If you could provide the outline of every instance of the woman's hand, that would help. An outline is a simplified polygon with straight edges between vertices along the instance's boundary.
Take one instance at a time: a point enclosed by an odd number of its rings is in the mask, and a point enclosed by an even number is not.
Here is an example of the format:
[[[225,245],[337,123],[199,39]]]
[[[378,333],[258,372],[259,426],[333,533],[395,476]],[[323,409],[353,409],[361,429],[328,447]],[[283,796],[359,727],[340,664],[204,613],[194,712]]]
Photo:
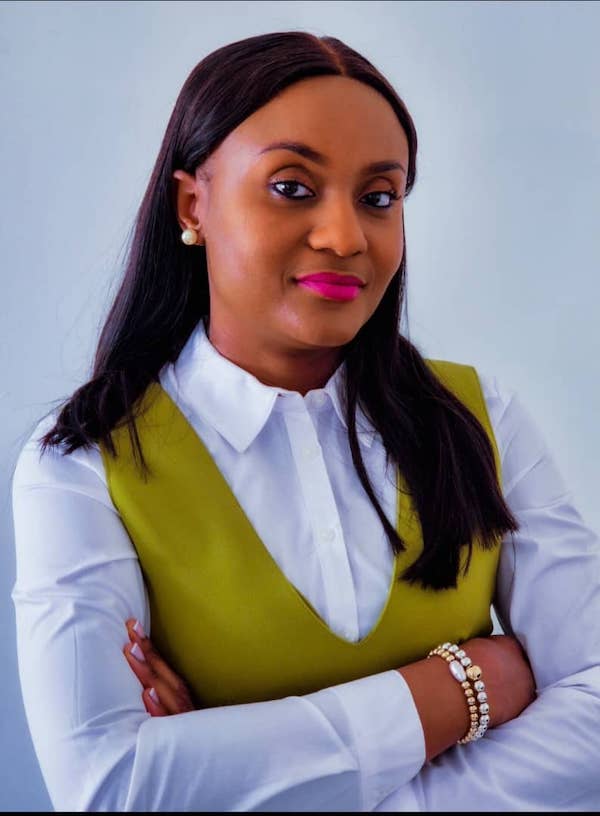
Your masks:
[[[481,667],[490,709],[490,726],[497,726],[518,716],[536,698],[536,689],[535,680],[528,660],[517,639],[506,635],[493,635],[486,638],[472,638],[461,645],[474,663]]]
[[[463,690],[450,673],[444,660],[424,658],[398,669],[410,689],[423,728],[427,762],[431,760],[452,746],[467,733],[470,723],[470,717]],[[490,710],[490,727],[496,726],[514,718],[535,699],[535,682],[528,660],[519,643],[515,638],[504,635],[493,635],[486,638],[473,638],[460,644],[475,665],[481,668]]]
[[[187,712],[195,709],[190,692],[185,682],[172,670],[158,653],[144,632],[138,620],[128,618],[126,625],[130,640],[124,647],[123,652],[130,666],[143,686],[142,698],[147,711],[153,716],[165,716]]]

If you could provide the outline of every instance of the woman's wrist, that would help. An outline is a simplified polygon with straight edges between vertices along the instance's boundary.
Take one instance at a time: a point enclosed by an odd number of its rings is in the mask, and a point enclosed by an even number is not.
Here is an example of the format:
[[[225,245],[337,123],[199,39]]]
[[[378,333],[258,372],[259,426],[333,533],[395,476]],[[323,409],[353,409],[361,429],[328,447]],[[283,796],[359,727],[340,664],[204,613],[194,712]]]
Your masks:
[[[458,741],[459,745],[482,738],[487,730],[490,719],[490,709],[485,684],[483,680],[481,667],[474,663],[471,657],[457,644],[446,642],[429,651],[428,658],[438,657],[445,661],[454,680],[459,683],[464,695],[470,719],[468,731]]]
[[[426,761],[431,760],[451,747],[469,730],[470,718],[462,688],[453,678],[443,660],[430,660],[426,658],[402,667],[398,670],[410,689],[424,733]]]

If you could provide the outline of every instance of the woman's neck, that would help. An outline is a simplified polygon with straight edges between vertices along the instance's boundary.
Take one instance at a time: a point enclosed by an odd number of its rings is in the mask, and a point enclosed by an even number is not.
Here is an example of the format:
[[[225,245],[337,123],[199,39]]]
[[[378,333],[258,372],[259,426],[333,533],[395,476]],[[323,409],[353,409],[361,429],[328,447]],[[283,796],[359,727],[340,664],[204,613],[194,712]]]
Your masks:
[[[274,386],[298,392],[304,395],[311,390],[324,387],[343,359],[343,348],[333,348],[301,349],[269,349],[252,342],[246,343],[232,342],[232,338],[220,333],[213,332],[205,320],[206,335],[220,354],[241,368],[249,372],[265,385]]]

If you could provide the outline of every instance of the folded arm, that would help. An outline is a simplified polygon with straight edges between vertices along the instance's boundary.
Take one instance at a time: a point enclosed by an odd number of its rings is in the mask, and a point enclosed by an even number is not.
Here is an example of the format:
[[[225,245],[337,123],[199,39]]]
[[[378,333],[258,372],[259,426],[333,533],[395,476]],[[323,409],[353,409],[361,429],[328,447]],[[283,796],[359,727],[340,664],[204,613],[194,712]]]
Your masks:
[[[370,810],[398,784],[398,775],[408,781],[424,762],[423,732],[410,692],[397,672],[391,671],[304,696],[259,703],[193,711],[169,717],[152,717],[145,711],[140,686],[121,650],[127,641],[126,620],[135,616],[150,633],[149,611],[141,571],[134,549],[102,482],[100,458],[82,450],[65,457],[51,450],[41,460],[31,443],[21,453],[13,480],[13,510],[17,558],[17,578],[12,592],[16,615],[19,669],[25,709],[35,749],[53,805],[58,810],[204,810],[227,811],[264,810]]]
[[[487,732],[478,743],[453,748],[426,765],[410,783],[401,785],[376,810],[461,811],[599,810],[600,806],[600,594],[600,545],[597,536],[586,526],[577,511],[538,427],[517,396],[508,394],[496,427],[503,463],[505,498],[522,526],[512,542],[509,537],[503,544],[494,606],[505,631],[519,639],[527,654],[535,676],[538,698],[515,719]]]

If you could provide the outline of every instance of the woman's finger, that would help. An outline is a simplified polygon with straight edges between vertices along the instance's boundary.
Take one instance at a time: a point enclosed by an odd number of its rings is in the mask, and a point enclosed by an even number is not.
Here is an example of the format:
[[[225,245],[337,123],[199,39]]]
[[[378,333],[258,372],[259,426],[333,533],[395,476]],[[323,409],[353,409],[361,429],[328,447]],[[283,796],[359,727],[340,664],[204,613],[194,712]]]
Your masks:
[[[139,645],[135,643],[127,643],[123,649],[123,653],[133,671],[144,687],[151,687],[155,678],[155,674],[152,668],[148,663]]]
[[[168,716],[170,713],[162,704],[155,687],[143,689],[142,696],[147,712],[153,716]]]
[[[137,643],[143,653],[145,660],[150,664],[152,668],[160,677],[168,682],[174,690],[178,690],[182,683],[181,679],[170,667],[156,650],[151,641],[145,634],[141,626],[140,622],[130,618],[126,623],[129,636],[133,643]]]
[[[174,714],[195,710],[195,706],[188,688],[184,681],[173,671],[152,646],[149,638],[140,636],[139,632],[134,629],[132,623],[128,621],[127,626],[132,641],[124,647],[123,652],[129,664],[141,683],[147,692],[152,686],[160,699],[161,713],[154,707],[146,705],[147,710],[154,715]],[[147,703],[146,695],[143,702]]]
[[[129,644],[124,647],[123,652],[129,664],[143,687],[143,700],[147,710],[154,716],[161,716],[186,712],[194,709],[188,691],[181,680],[177,688],[173,688],[168,680],[165,680],[151,664],[143,658],[143,654],[137,644]],[[152,688],[156,699],[149,693]]]

